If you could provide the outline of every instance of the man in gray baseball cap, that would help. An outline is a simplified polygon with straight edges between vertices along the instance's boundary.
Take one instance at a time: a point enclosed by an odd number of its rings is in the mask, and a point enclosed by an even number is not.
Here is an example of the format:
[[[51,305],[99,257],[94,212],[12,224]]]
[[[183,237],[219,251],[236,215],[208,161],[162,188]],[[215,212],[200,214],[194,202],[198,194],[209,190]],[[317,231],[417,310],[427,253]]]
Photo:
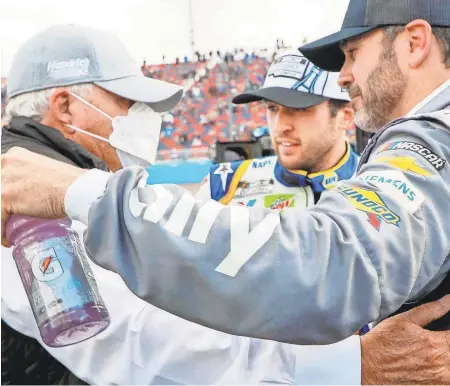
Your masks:
[[[85,169],[117,170],[123,166],[138,164],[145,166],[154,162],[161,128],[161,118],[158,113],[172,109],[182,97],[183,89],[176,85],[145,77],[120,40],[104,31],[72,25],[61,25],[49,28],[39,33],[23,44],[14,58],[8,78],[9,101],[6,107],[5,126],[2,130],[2,153],[13,147],[18,146]],[[19,326],[27,326],[26,312],[31,311],[23,292],[10,250],[2,248],[2,277],[6,290],[2,292],[2,382],[10,384],[76,384],[83,383],[61,364],[50,356],[45,349]],[[116,286],[108,282],[109,292],[118,290],[122,302],[119,308],[126,320],[134,320],[134,295],[124,287]],[[98,285],[102,291],[106,280],[97,274]],[[120,330],[113,320],[110,330]],[[111,309],[116,322],[120,317]]]
[[[24,123],[22,118],[34,118],[31,124],[35,124],[36,120],[42,124],[57,130],[66,138],[81,146],[97,157],[105,161],[110,170],[117,170],[124,166],[136,164],[147,166],[153,163],[156,155],[161,125],[160,113],[170,110],[179,102],[183,94],[182,88],[177,85],[145,77],[120,40],[110,33],[96,29],[71,25],[59,25],[47,29],[31,38],[21,47],[13,60],[7,86],[9,101],[5,111],[8,126],[2,140],[9,142],[11,131],[30,123]]]

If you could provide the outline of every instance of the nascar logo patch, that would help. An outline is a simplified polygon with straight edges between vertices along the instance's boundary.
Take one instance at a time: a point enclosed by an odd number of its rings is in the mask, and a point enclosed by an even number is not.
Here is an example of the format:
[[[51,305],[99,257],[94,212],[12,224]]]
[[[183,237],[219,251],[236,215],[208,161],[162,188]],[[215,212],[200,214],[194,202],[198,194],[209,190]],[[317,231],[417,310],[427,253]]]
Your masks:
[[[411,151],[421,156],[427,160],[437,171],[441,171],[445,167],[446,161],[440,157],[428,148],[423,145],[414,142],[402,141],[396,141],[388,143],[384,146],[377,152],[378,154],[383,152],[395,150],[404,150]]]

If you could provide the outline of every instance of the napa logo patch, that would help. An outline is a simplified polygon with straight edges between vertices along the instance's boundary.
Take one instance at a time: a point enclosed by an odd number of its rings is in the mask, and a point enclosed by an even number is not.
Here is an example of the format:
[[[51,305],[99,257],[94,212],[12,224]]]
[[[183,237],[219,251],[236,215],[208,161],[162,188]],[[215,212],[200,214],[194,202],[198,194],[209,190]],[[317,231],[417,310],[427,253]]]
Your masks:
[[[254,160],[252,163],[252,168],[257,169],[263,168],[274,165],[275,161],[274,159],[265,159],[267,160],[261,159],[263,160]]]
[[[343,184],[336,187],[335,190],[341,194],[357,209],[367,214],[369,223],[379,232],[382,222],[387,224],[397,226],[401,220],[399,216],[388,207],[376,192],[363,188]]]
[[[323,177],[322,187],[323,186],[326,190],[330,189],[333,185],[337,183],[339,179],[337,174],[334,172],[326,172]]]

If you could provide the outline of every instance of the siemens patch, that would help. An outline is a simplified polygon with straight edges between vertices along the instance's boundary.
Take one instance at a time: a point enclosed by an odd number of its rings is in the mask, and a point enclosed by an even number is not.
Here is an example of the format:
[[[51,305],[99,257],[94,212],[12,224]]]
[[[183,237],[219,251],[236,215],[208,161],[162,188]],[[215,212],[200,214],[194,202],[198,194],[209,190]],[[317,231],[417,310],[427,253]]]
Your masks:
[[[436,170],[440,171],[445,167],[446,161],[433,152],[428,148],[423,145],[413,142],[399,141],[389,143],[380,149],[378,152],[379,153],[392,150],[406,150],[411,151],[421,156],[427,160]]]
[[[397,201],[398,204],[406,209],[413,214],[417,211],[424,201],[425,197],[419,189],[411,183],[403,173],[393,170],[388,171],[366,172],[357,177],[358,179],[366,181],[378,187],[383,192],[388,194]]]

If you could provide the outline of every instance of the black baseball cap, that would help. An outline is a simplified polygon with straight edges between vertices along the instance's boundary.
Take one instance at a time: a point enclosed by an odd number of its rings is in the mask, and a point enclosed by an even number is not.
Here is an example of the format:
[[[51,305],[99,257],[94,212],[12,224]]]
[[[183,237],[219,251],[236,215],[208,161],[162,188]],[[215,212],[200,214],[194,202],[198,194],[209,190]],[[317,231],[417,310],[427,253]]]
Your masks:
[[[431,26],[438,27],[450,27],[450,0],[350,0],[350,2],[340,31],[313,42],[305,45],[299,48],[302,54],[318,66],[328,71],[340,71],[344,63],[345,58],[340,48],[340,43],[348,39],[354,38],[358,36],[384,26],[390,26],[399,25],[403,26],[416,19],[422,19],[428,22]]]

